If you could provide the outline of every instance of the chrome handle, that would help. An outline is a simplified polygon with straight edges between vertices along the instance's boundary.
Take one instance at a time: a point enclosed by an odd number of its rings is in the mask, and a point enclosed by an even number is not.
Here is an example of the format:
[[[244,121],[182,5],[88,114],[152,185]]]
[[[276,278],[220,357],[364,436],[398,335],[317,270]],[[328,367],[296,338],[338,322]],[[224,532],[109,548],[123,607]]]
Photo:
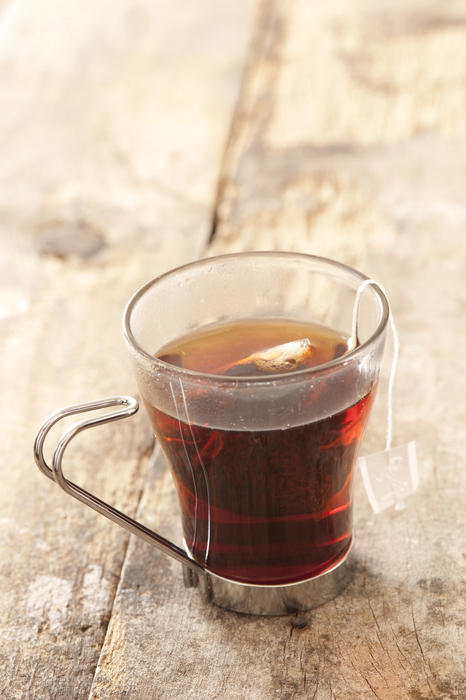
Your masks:
[[[195,571],[204,572],[204,568],[188,556],[181,548],[142,524],[113,507],[66,478],[62,470],[62,462],[65,449],[73,438],[79,433],[86,429],[132,416],[138,411],[139,405],[133,397],[117,396],[93,402],[65,408],[50,415],[40,428],[34,444],[34,456],[36,464],[43,474],[54,481],[67,493],[121,526],[133,534],[138,535],[164,552]],[[46,463],[43,453],[43,448],[46,437],[52,427],[59,421],[68,416],[90,411],[106,408],[113,406],[123,406],[119,410],[110,412],[103,415],[78,422],[73,425],[61,435],[53,457],[52,468]]]

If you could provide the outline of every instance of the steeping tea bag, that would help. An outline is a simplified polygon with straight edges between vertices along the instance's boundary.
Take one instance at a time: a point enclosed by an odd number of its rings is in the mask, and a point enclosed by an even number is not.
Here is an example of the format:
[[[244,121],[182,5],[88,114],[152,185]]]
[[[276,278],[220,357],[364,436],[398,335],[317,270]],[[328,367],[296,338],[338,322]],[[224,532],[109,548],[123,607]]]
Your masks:
[[[359,459],[359,465],[367,495],[370,503],[375,513],[379,513],[389,507],[394,505],[397,510],[404,508],[404,499],[417,490],[419,483],[419,477],[416,453],[416,442],[412,441],[396,447],[392,447],[392,440],[393,388],[399,352],[399,339],[391,310],[389,306],[389,319],[393,342],[393,354],[388,386],[387,424],[386,445],[385,450]],[[383,292],[388,300],[388,296],[382,285],[371,279],[362,281],[357,291],[353,310],[352,329],[351,337],[348,342],[348,350],[354,349],[358,342],[358,315],[360,302],[363,291],[370,285],[377,287]]]
[[[314,348],[308,338],[303,338],[297,340],[278,345],[259,352],[256,352],[224,368],[225,374],[232,376],[244,376],[259,371],[266,373],[283,372],[291,371],[301,369],[305,360],[312,355]]]

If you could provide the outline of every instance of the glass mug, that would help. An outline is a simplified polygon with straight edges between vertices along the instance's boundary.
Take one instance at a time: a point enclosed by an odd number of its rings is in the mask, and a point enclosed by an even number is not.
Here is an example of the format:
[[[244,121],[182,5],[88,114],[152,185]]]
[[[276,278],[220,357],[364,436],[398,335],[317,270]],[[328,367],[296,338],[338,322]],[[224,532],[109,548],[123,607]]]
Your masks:
[[[259,614],[279,614],[314,607],[337,595],[349,579],[348,555],[352,544],[352,479],[362,437],[379,376],[389,314],[388,301],[380,288],[370,286],[360,302],[358,313],[358,344],[336,359],[311,368],[258,376],[226,376],[185,369],[156,358],[154,353],[172,341],[214,323],[258,319],[280,319],[323,324],[350,338],[355,295],[365,275],[340,263],[320,257],[292,253],[258,252],[207,258],[165,273],[142,287],[130,300],[123,315],[123,334],[135,371],[139,390],[155,432],[172,471],[180,505],[184,537],[183,549],[92,495],[63,476],[62,459],[67,444],[79,431],[134,414],[139,405],[132,397],[115,397],[58,411],[42,425],[35,442],[35,460],[41,470],[74,497],[160,548],[183,564],[186,585],[198,586],[206,599],[235,611]],[[52,425],[65,416],[117,405],[119,410],[78,423],[61,436],[50,468],[43,458],[43,442]]]

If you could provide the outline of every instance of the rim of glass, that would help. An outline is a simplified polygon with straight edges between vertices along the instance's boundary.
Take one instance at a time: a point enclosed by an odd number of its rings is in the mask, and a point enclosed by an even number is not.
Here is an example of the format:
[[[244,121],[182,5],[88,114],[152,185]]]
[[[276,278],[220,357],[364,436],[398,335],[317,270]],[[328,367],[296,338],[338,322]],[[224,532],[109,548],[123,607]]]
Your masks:
[[[388,322],[390,311],[388,299],[379,286],[371,286],[372,290],[376,295],[381,305],[381,317],[376,329],[366,341],[349,352],[333,360],[314,367],[277,374],[270,374],[253,377],[248,375],[243,377],[212,374],[179,367],[166,362],[149,353],[139,345],[132,331],[130,323],[132,312],[135,306],[148,290],[162,280],[175,275],[181,271],[201,266],[218,261],[236,258],[264,258],[268,257],[300,259],[304,261],[313,261],[325,264],[349,274],[363,281],[370,278],[354,268],[335,260],[326,257],[287,251],[251,251],[207,257],[179,266],[157,276],[138,289],[132,296],[124,309],[122,321],[123,335],[128,344],[140,355],[154,366],[165,372],[200,380],[207,380],[211,383],[224,384],[267,384],[288,381],[294,381],[311,376],[317,376],[330,370],[336,366],[341,366],[363,354],[370,345],[374,343],[384,331]]]

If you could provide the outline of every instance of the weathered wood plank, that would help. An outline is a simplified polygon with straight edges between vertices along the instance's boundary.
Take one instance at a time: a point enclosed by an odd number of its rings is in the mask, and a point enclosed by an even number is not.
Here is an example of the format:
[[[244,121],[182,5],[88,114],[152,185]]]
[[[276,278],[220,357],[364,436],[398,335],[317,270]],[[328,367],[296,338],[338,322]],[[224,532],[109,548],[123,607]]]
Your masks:
[[[249,249],[291,249],[333,256],[377,277],[389,289],[403,344],[395,395],[395,444],[417,439],[422,483],[404,510],[372,515],[359,481],[356,486],[356,565],[354,581],[339,599],[307,615],[308,627],[296,631],[287,618],[263,619],[241,616],[204,605],[195,590],[184,590],[178,566],[139,541],[131,541],[108,634],[91,695],[95,698],[281,698],[419,700],[426,698],[460,699],[464,691],[462,628],[464,624],[464,571],[459,540],[464,528],[464,508],[460,504],[460,478],[464,447],[464,355],[457,350],[464,345],[464,247],[466,150],[464,140],[466,9],[463,3],[380,3],[372,1],[311,3],[303,0],[285,3],[265,1],[228,153],[211,253]],[[159,460],[152,471],[139,512],[173,538],[178,532],[176,503],[168,474]],[[384,412],[380,403],[366,442],[366,452],[383,446]]]
[[[253,16],[251,2],[174,3],[95,0],[82,2],[15,0],[0,17],[0,137],[2,156],[0,167],[0,252],[2,417],[0,611],[0,695],[4,698],[87,698],[107,626],[128,540],[126,533],[67,497],[37,472],[32,461],[32,441],[42,419],[57,407],[133,390],[134,386],[122,345],[119,323],[124,304],[136,287],[158,273],[200,255],[209,236],[218,176],[237,94]],[[130,514],[137,506],[152,439],[143,417],[81,436],[66,461],[70,475]]]

